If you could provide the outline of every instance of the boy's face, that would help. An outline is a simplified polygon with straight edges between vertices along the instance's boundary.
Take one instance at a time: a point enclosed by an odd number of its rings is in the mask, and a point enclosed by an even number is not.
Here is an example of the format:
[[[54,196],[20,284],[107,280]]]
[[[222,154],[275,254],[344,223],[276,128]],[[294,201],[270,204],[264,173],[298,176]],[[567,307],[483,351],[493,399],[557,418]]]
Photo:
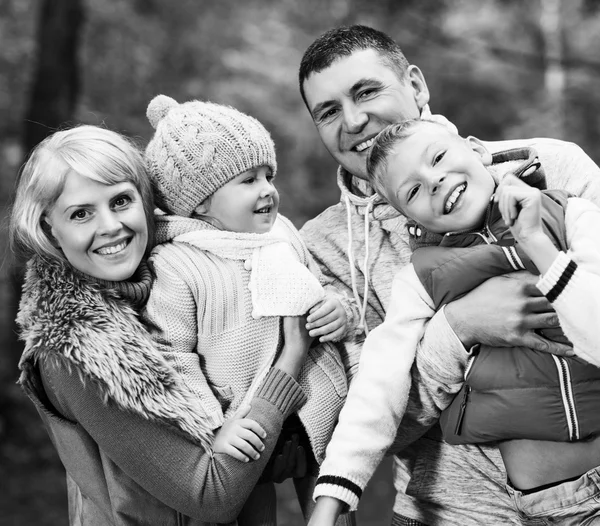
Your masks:
[[[274,177],[270,168],[265,166],[261,166],[242,173],[237,176],[215,192],[206,205],[200,205],[195,212],[213,219],[220,229],[234,232],[255,233],[265,233],[270,231],[277,217],[279,202],[279,195],[273,183]]]
[[[430,123],[423,123],[416,126],[412,135],[398,143],[389,157],[383,180],[386,191],[385,196],[394,207],[432,232],[444,233],[476,228],[481,225],[495,186],[494,180],[486,168],[491,162],[491,155],[477,139],[466,140],[450,132],[442,126]]]
[[[367,179],[366,161],[369,150],[375,136],[387,126],[408,118],[418,118],[422,108],[429,101],[429,94],[423,75],[416,66],[410,66],[404,81],[400,80],[396,71],[384,63],[380,55],[373,48],[355,52],[334,62],[322,71],[311,75],[303,82],[307,104],[323,144],[339,164],[356,177]]]

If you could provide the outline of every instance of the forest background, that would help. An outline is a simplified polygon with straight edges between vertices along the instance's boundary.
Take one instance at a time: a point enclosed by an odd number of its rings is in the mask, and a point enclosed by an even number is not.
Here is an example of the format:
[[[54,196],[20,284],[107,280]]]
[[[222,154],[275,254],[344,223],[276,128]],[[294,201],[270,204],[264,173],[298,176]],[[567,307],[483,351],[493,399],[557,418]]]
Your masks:
[[[76,123],[100,124],[135,137],[143,145],[153,132],[144,114],[148,101],[160,92],[179,100],[200,99],[229,104],[260,119],[272,133],[278,152],[281,211],[299,226],[339,199],[334,162],[324,149],[298,93],[297,70],[303,50],[322,32],[337,25],[363,23],[383,30],[400,43],[409,60],[423,69],[431,94],[431,109],[455,122],[461,133],[489,140],[541,136],[560,138],[578,143],[596,162],[600,162],[600,0],[217,0],[0,0],[0,488],[0,522],[3,526],[27,524],[47,526],[67,523],[64,472],[33,408],[16,385],[19,347],[13,322],[18,301],[21,264],[8,252],[7,217],[19,168],[31,147],[58,127]],[[375,477],[360,507],[361,526],[389,525],[391,490],[388,461]],[[289,481],[281,485],[279,515],[281,524],[301,524]]]

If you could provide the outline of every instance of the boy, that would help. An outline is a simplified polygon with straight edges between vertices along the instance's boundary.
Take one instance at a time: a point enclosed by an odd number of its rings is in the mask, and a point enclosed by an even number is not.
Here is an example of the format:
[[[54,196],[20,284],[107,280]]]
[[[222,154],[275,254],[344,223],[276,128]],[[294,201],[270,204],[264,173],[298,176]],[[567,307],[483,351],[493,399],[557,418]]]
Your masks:
[[[410,384],[410,369],[425,323],[443,305],[494,275],[527,268],[544,274],[537,286],[554,303],[563,329],[574,345],[575,354],[598,366],[600,359],[596,344],[600,307],[595,299],[600,263],[597,235],[600,212],[593,204],[558,192],[543,194],[512,176],[505,177],[495,193],[497,177],[508,165],[492,165],[492,157],[477,139],[464,140],[435,122],[412,120],[387,128],[376,138],[367,163],[371,183],[396,209],[416,222],[410,229],[420,244],[442,244],[416,251],[412,264],[397,274],[385,322],[367,337],[359,369],[323,464],[315,495],[329,495],[354,507],[366,482],[394,439],[405,408]],[[564,524],[580,524],[585,518],[600,516],[599,507],[580,509],[573,505],[597,492],[598,466],[600,462],[600,441],[594,438],[600,427],[596,406],[600,390],[600,370],[575,359],[570,360],[537,354],[527,349],[494,351],[486,347],[468,371],[464,394],[442,419],[448,439],[458,444],[500,440],[503,457],[512,486],[507,488],[520,514],[562,520]],[[524,386],[509,384],[513,378],[537,381],[531,374],[540,363],[545,390],[531,391],[529,401],[538,405],[527,407],[505,395]],[[490,368],[485,360],[497,358],[501,361],[498,385],[487,385],[496,397],[482,395]],[[530,158],[520,170],[528,177],[540,176],[535,160]],[[321,498],[311,524],[328,524],[326,520],[319,522]],[[555,398],[535,395],[550,390],[559,394]],[[519,151],[498,155],[496,160],[511,158]],[[572,441],[576,443],[540,442],[535,440]]]

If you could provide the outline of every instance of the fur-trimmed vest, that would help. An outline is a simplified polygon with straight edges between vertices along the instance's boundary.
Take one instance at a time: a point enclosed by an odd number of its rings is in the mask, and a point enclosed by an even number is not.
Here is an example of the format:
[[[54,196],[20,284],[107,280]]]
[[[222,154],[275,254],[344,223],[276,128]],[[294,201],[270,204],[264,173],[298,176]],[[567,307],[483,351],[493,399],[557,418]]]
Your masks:
[[[136,524],[167,520],[174,524],[204,524],[187,518],[159,502],[147,493],[137,494],[137,486],[118,469],[106,465],[107,460],[87,432],[58,413],[46,396],[37,365],[39,360],[64,362],[86,382],[93,382],[101,392],[106,402],[150,420],[174,427],[207,450],[213,435],[196,416],[201,410],[195,396],[176,374],[153,344],[132,306],[130,296],[121,286],[121,291],[90,280],[59,263],[34,258],[28,265],[18,319],[25,350],[19,364],[21,373],[19,382],[36,407],[68,473],[70,507],[79,503],[84,518],[71,519],[75,525],[81,519],[87,524]],[[119,511],[113,508],[112,494],[119,494],[118,505],[127,507],[125,522],[121,522]],[[82,494],[93,497],[94,505],[85,497],[81,505]]]
[[[465,373],[465,383],[451,404],[442,414],[440,421],[445,440],[452,444],[469,444],[516,438],[561,441],[581,440],[600,432],[600,413],[596,407],[600,392],[600,369],[577,358],[560,357],[522,347],[497,349],[481,345],[469,361]],[[412,261],[418,276],[438,308],[468,292],[491,277],[519,270],[528,270],[537,274],[535,265],[515,241],[500,214],[497,204],[490,203],[483,228],[479,230],[445,235],[438,246],[428,246],[415,251]],[[542,191],[542,221],[544,230],[560,250],[567,251],[564,217],[568,194],[562,191]],[[524,180],[536,186],[546,186],[543,173],[532,152],[523,150],[516,153],[525,155],[525,161],[516,174],[527,173],[536,177]],[[504,159],[507,152],[501,152],[494,160]],[[536,170],[530,174],[527,170],[533,163]],[[517,159],[515,151],[510,151],[510,158]]]

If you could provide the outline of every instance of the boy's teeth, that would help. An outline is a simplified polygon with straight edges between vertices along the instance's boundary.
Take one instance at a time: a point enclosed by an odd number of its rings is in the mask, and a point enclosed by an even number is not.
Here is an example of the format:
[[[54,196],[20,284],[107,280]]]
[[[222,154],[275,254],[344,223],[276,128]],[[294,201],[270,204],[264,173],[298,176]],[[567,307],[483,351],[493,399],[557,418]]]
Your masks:
[[[444,209],[445,213],[449,213],[452,209],[454,205],[461,193],[465,190],[466,186],[464,183],[456,188],[448,198],[445,204],[445,205]]]
[[[361,152],[368,148],[373,144],[374,140],[374,138],[372,138],[368,140],[363,142],[356,146],[356,150],[357,152]]]
[[[127,245],[127,241],[123,241],[123,242],[116,245],[107,247],[103,247],[97,250],[97,252],[101,255],[109,255],[117,253],[124,249]]]

